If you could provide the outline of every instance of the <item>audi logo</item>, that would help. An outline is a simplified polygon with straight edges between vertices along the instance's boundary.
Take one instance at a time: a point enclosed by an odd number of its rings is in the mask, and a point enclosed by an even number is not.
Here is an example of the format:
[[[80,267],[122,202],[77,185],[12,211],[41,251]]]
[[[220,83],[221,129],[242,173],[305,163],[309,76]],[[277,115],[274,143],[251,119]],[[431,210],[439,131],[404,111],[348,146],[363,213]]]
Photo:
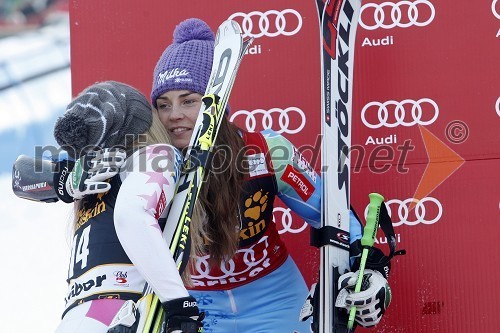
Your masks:
[[[306,117],[304,112],[300,109],[296,107],[289,107],[285,109],[273,108],[268,110],[258,109],[252,111],[242,110],[237,111],[231,115],[230,120],[232,122],[238,119],[244,118],[245,127],[250,132],[260,131],[261,130],[272,129],[278,133],[296,134],[304,128],[306,123]],[[261,126],[257,126],[259,117],[260,119]]]
[[[495,17],[500,20],[500,14],[497,10],[496,7],[498,0],[493,0],[492,5],[492,12]]]
[[[409,127],[417,124],[422,125],[428,125],[433,123],[437,118],[439,114],[439,108],[434,100],[427,98],[423,98],[416,101],[408,99],[399,102],[391,100],[382,103],[375,101],[369,103],[364,106],[361,113],[362,122],[368,127],[374,129],[383,127],[393,128],[400,125],[402,126]],[[407,111],[411,108],[410,116],[412,117],[407,116]],[[372,115],[376,112],[376,117]],[[430,108],[426,106],[430,104]]]
[[[369,3],[361,6],[359,23],[365,30],[374,30],[378,28],[389,29],[396,27],[405,28],[412,26],[417,26],[421,27],[430,24],[433,20],[435,16],[435,9],[431,2],[427,0],[417,0],[413,2],[404,0],[396,3],[390,2],[384,2],[380,4]],[[403,15],[403,11],[406,11],[406,15]],[[373,8],[373,12],[369,9]]]
[[[293,228],[293,219],[291,213],[291,208],[275,207],[273,210],[273,222],[276,223],[278,232],[280,235],[289,232],[295,234],[299,233],[306,229],[307,223],[303,221],[302,226]],[[280,228],[276,222],[277,219],[276,218],[280,213],[281,215],[280,223],[281,221],[282,228]]]
[[[496,102],[495,107],[497,113],[500,117],[500,97],[499,97]]]
[[[240,24],[243,31],[243,37],[249,37],[258,38],[264,36],[271,37],[275,37],[280,35],[289,36],[295,35],[302,27],[302,16],[295,9],[286,9],[281,11],[275,10],[269,10],[265,12],[254,11],[247,13],[238,12],[231,15],[228,19],[239,21],[235,18],[241,18],[241,22]],[[274,20],[274,26],[270,23]]]
[[[196,261],[194,266],[195,270],[192,274],[192,279],[208,279],[212,280],[219,279],[225,279],[249,273],[252,269],[261,267],[268,260],[268,235],[259,240],[259,242],[248,248],[238,249],[235,255],[242,256],[245,266],[239,267],[236,264],[233,259],[221,263],[220,268],[221,273],[217,276],[210,275],[209,255],[201,256],[196,256]],[[261,251],[255,251],[254,248],[261,243],[265,245],[264,249]]]
[[[411,198],[403,200],[393,199],[386,202],[386,206],[389,214],[391,217],[394,227],[400,226],[404,224],[406,225],[413,226],[420,223],[430,225],[428,224],[433,224],[439,221],[442,215],[443,209],[441,203],[436,198],[430,197],[424,197],[423,199],[419,200],[415,198]],[[411,221],[410,218],[410,207],[414,207],[414,211],[415,219]],[[368,204],[365,210],[365,220],[368,213]],[[397,220],[392,213],[397,211]]]

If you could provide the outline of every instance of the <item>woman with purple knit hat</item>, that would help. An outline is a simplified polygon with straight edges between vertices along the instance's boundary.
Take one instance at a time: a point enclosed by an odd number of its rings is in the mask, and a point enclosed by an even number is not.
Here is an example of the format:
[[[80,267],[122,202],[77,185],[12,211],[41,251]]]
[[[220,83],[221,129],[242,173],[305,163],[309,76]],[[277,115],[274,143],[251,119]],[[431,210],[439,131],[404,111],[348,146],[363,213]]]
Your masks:
[[[299,321],[301,309],[308,294],[308,289],[302,276],[280,237],[272,219],[274,201],[278,197],[290,208],[316,229],[320,224],[321,179],[286,138],[270,130],[259,133],[248,133],[232,124],[224,116],[217,139],[214,152],[225,150],[225,154],[215,154],[211,169],[224,171],[209,173],[208,180],[202,188],[200,199],[204,212],[203,223],[194,239],[203,239],[202,243],[195,244],[196,256],[190,258],[188,267],[191,282],[187,287],[190,294],[196,298],[200,309],[205,312],[204,332],[310,332],[311,320]],[[214,48],[214,35],[206,23],[198,19],[189,19],[180,23],[175,29],[173,43],[167,47],[159,59],[154,71],[151,100],[175,147],[182,150],[188,146],[201,105],[210,74]],[[372,326],[378,323],[390,301],[390,290],[384,276],[376,270],[368,270],[371,274],[370,287],[361,299],[349,290],[348,302],[355,300],[368,304],[357,308],[364,312],[356,317],[356,321],[364,326]],[[361,225],[352,214],[351,219],[351,243],[361,238]],[[297,186],[293,174],[309,184],[307,189]],[[353,273],[347,273],[341,280],[350,285],[354,283]],[[290,154],[285,159],[282,152]]]

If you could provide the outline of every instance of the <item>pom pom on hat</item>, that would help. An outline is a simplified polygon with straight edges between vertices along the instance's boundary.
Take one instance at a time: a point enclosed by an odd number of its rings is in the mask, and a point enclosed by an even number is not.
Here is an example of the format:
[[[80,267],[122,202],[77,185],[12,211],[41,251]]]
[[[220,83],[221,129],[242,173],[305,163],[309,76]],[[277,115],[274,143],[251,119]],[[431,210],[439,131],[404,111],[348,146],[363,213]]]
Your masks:
[[[184,21],[177,25],[174,31],[173,36],[173,43],[180,44],[192,40],[197,40],[214,41],[214,34],[207,24],[201,20],[196,18],[192,18]]]
[[[156,100],[165,93],[172,90],[188,90],[204,95],[211,71],[214,51],[214,34],[210,28],[204,21],[194,18],[190,18],[180,23],[175,29],[173,35],[173,44],[167,47],[158,61],[155,68],[154,73],[151,96],[151,102],[157,108]]]
[[[64,115],[58,118],[54,128],[54,136],[59,145],[66,149],[71,157],[77,158],[95,147],[107,148],[119,145],[125,146],[137,139],[139,134],[146,132],[152,124],[152,109],[145,96],[135,89],[125,84],[112,81],[97,83],[87,88],[69,104]]]

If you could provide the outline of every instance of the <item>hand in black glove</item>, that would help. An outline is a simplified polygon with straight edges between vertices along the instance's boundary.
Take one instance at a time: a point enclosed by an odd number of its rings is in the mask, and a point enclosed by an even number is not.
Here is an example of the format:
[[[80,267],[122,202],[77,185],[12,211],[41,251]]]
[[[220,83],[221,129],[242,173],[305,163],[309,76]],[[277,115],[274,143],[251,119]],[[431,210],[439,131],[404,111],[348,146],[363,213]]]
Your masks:
[[[126,154],[123,150],[116,148],[107,148],[97,151],[91,151],[79,158],[75,163],[68,161],[63,161],[59,162],[58,171],[54,176],[54,184],[56,185],[58,198],[68,203],[76,199],[82,199],[84,196],[107,192],[112,186],[105,181],[111,178],[117,174],[120,168],[125,162]]]
[[[196,333],[203,332],[203,325],[202,321],[204,318],[204,313],[199,311],[196,301],[191,295],[187,297],[175,299],[162,303],[162,305],[165,311],[165,318],[166,332],[175,333]]]

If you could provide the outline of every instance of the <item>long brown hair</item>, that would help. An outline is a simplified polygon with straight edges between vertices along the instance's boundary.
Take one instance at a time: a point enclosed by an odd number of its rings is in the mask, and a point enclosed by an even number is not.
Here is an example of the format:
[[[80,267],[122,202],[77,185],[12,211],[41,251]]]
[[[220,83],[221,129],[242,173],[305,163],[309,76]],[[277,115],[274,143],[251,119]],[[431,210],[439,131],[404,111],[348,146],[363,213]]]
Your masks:
[[[238,128],[234,125],[224,116],[217,137],[211,169],[201,190],[200,199],[206,214],[206,219],[204,226],[206,252],[210,253],[210,264],[218,265],[222,261],[226,261],[232,258],[238,248],[240,225],[238,207],[243,185],[247,172],[243,164],[244,154],[244,143]]]

